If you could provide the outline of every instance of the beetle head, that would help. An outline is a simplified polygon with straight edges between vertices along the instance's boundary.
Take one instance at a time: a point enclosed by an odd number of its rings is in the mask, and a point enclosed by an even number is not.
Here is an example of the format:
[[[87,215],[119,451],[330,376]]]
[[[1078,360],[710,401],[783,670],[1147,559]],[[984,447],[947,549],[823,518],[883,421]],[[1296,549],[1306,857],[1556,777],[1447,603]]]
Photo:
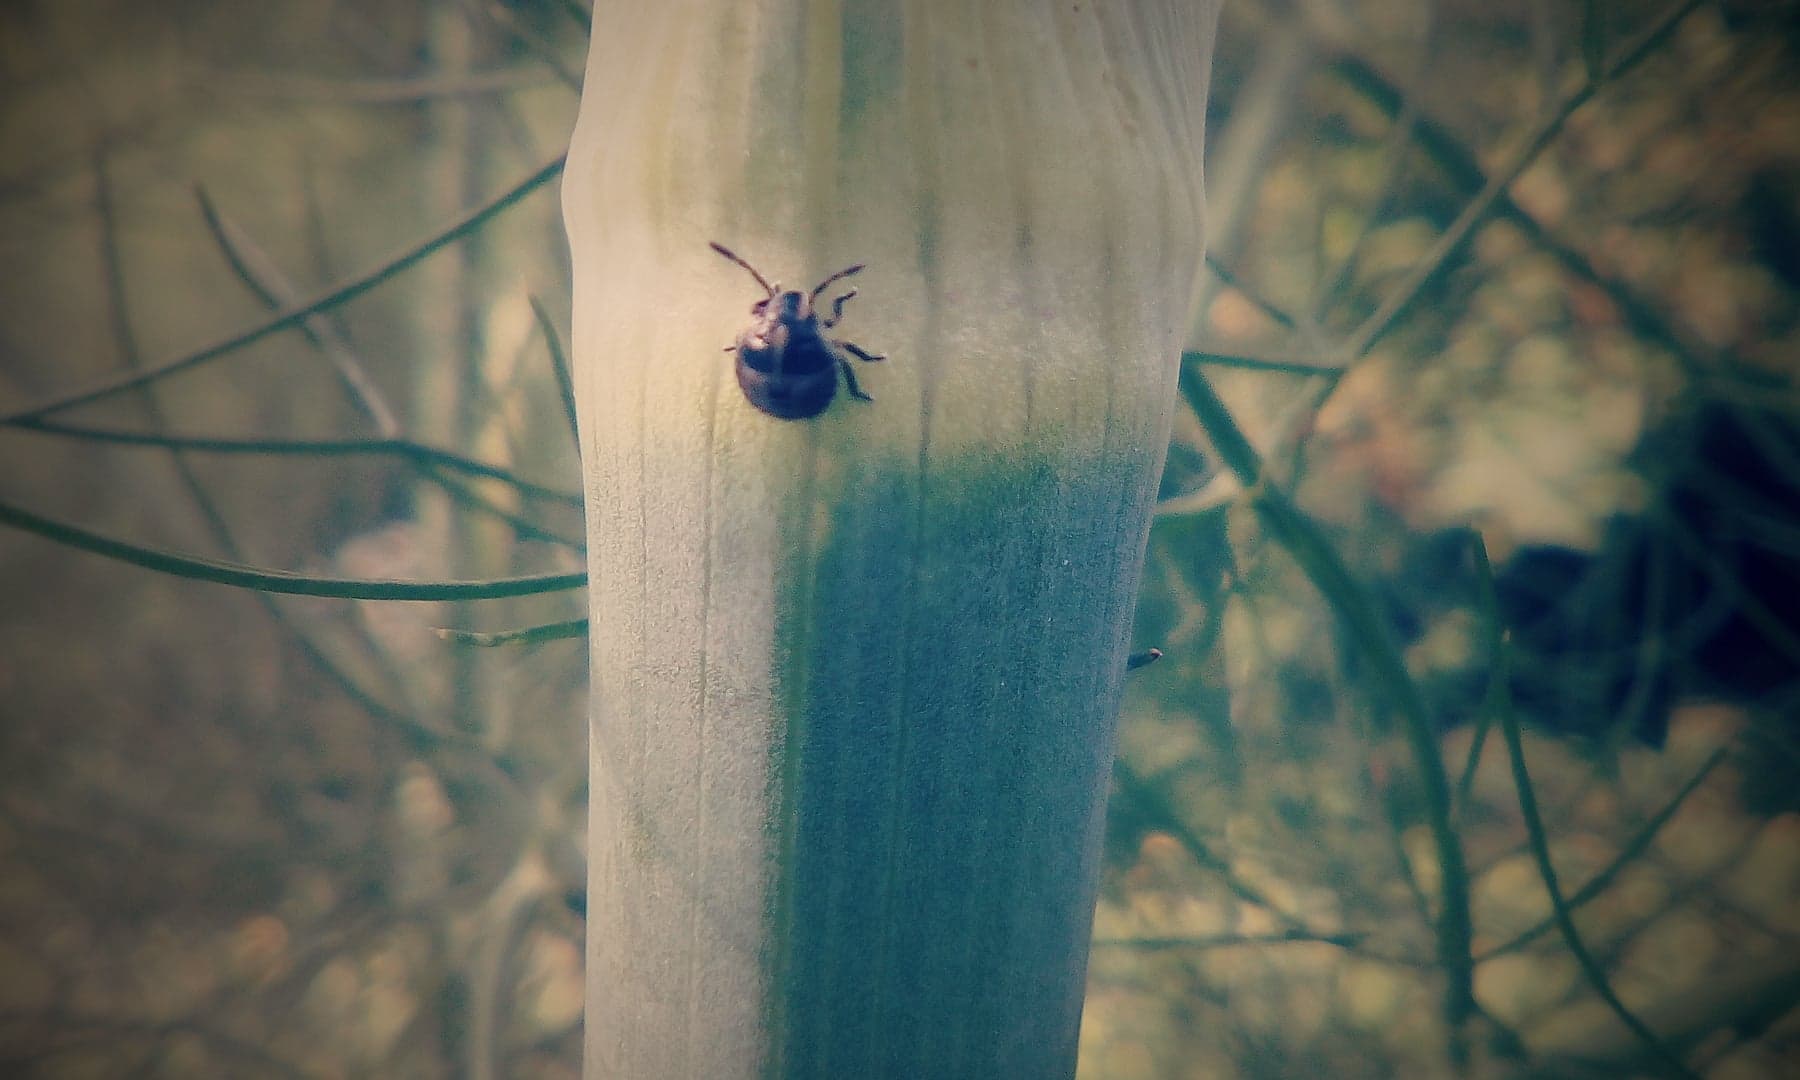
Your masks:
[[[782,321],[798,321],[806,316],[804,297],[797,291],[787,291],[779,293],[778,300],[780,307],[775,317]]]

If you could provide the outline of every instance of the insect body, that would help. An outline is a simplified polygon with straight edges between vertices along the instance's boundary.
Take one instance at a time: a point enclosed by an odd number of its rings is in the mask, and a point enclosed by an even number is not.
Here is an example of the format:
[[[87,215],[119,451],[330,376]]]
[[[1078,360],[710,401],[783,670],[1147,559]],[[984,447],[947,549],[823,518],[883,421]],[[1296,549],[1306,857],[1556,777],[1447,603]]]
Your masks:
[[[781,419],[804,419],[819,415],[829,406],[836,392],[840,369],[851,397],[864,401],[874,400],[860,390],[852,369],[838,349],[868,363],[884,359],[847,341],[827,338],[823,334],[841,321],[843,305],[857,293],[853,288],[833,300],[828,317],[820,318],[814,303],[828,286],[865,269],[860,263],[831,274],[808,294],[781,290],[736,254],[714,241],[710,247],[750,273],[767,294],[750,308],[755,320],[726,351],[736,351],[736,376],[746,397],[757,409]]]

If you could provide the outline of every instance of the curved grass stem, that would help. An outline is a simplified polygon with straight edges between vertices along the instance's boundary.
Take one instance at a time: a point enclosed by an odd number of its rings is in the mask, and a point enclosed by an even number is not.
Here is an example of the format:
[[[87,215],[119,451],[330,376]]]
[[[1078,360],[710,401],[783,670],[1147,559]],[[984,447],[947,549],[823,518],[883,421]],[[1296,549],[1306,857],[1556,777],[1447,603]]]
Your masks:
[[[0,424],[11,426],[48,416],[139,388],[236,352],[277,332],[301,326],[309,317],[341,305],[368,292],[440,250],[479,229],[497,215],[555,178],[562,170],[566,159],[561,155],[444,228],[319,295],[201,349],[124,375],[101,380],[82,390],[67,392],[27,407],[0,414]]]
[[[1664,1075],[1695,1080],[1697,1076],[1668,1045],[1625,1005],[1612,988],[1606,974],[1586,945],[1574,923],[1571,908],[1559,885],[1526,764],[1517,720],[1510,708],[1503,708],[1500,715],[1501,730],[1507,745],[1514,779],[1533,857],[1551,901],[1555,924],[1586,979],[1597,995],[1649,1050]]]
[[[1457,1064],[1467,1059],[1463,1027],[1474,1011],[1472,941],[1468,875],[1461,843],[1452,825],[1450,787],[1424,702],[1375,606],[1317,526],[1264,475],[1262,460],[1203,376],[1192,368],[1182,371],[1181,387],[1227,467],[1239,477],[1259,518],[1317,588],[1349,632],[1349,637],[1370,666],[1378,699],[1397,713],[1425,796],[1427,821],[1439,865],[1441,883],[1436,924],[1438,961],[1449,981],[1443,1011],[1449,1031],[1451,1059]]]
[[[75,548],[156,571],[190,579],[283,594],[345,599],[424,601],[476,600],[531,595],[584,587],[586,572],[552,573],[467,581],[412,581],[332,578],[261,569],[229,562],[186,556],[160,549],[133,544],[0,501],[0,525],[14,527]]]

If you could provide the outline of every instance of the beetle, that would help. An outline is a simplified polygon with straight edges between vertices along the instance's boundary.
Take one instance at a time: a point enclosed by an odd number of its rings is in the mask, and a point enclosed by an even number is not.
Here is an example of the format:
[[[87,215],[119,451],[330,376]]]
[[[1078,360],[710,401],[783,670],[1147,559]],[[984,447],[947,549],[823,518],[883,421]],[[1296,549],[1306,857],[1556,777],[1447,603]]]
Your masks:
[[[841,320],[844,304],[858,292],[853,288],[833,300],[829,316],[821,318],[814,304],[827,287],[864,270],[864,264],[855,264],[825,277],[809,294],[779,289],[737,254],[715,241],[710,247],[748,272],[767,293],[749,309],[755,320],[725,351],[736,353],[735,369],[739,384],[749,403],[767,414],[783,420],[807,419],[821,414],[835,397],[840,369],[850,396],[865,402],[874,400],[860,389],[850,365],[838,349],[868,363],[885,359],[845,340],[828,338],[823,334]]]

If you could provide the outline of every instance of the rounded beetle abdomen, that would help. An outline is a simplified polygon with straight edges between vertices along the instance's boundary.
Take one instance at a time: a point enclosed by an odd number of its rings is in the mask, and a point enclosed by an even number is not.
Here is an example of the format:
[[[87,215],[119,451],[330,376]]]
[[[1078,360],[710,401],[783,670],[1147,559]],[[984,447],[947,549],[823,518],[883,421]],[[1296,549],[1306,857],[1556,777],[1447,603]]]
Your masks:
[[[752,361],[757,354],[749,350],[741,350],[736,369],[739,384],[748,401],[761,411],[778,418],[788,420],[809,418],[820,414],[829,406],[835,394],[838,377],[835,362],[813,370],[797,372],[790,369],[778,374],[761,368]]]

